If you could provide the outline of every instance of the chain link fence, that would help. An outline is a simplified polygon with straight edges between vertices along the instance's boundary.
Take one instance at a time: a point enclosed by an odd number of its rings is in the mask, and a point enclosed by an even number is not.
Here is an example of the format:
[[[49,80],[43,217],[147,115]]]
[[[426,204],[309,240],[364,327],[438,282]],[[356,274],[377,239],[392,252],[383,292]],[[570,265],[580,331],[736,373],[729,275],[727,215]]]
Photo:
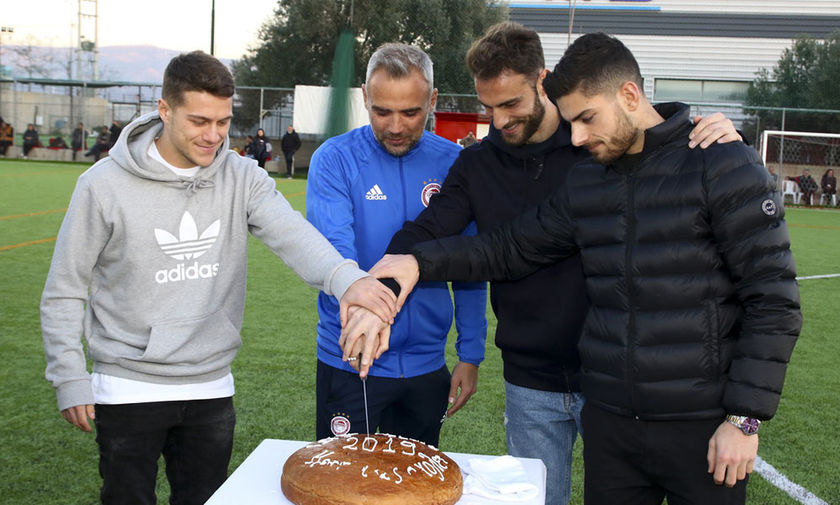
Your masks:
[[[100,129],[117,121],[124,125],[139,116],[156,109],[161,90],[160,85],[147,83],[103,82],[89,83],[41,79],[13,80],[0,80],[0,116],[16,130],[16,145],[28,124],[35,124],[45,146],[49,138],[62,136],[69,146],[73,129],[81,121],[90,135],[89,146]],[[793,108],[749,107],[731,103],[691,103],[692,115],[708,115],[719,111],[731,119],[750,144],[760,151],[763,130],[797,131],[835,133],[840,132],[840,111]],[[252,87],[237,87],[234,99],[234,117],[230,133],[234,146],[244,145],[245,136],[254,134],[261,127],[269,139],[277,143],[294,119],[294,88]],[[815,170],[823,170],[827,167],[838,167],[837,149],[832,147],[819,163],[810,163],[817,154],[815,148],[800,148],[791,143],[782,162],[770,157],[778,166],[777,172],[781,180],[796,173],[805,165],[813,165]],[[437,111],[482,113],[483,108],[476,95],[439,93]],[[316,145],[321,139],[313,138],[303,139]],[[798,150],[803,160],[794,159]]]
[[[16,135],[16,144],[20,144],[20,137],[30,123],[36,126],[42,144],[47,145],[49,138],[62,137],[70,146],[70,138],[78,123],[82,123],[89,136],[88,145],[92,144],[101,129],[110,127],[114,121],[124,125],[140,115],[156,109],[156,102],[160,95],[160,86],[148,84],[118,83],[89,83],[43,79],[30,79],[25,81],[7,80],[0,83],[0,117],[14,128]]]

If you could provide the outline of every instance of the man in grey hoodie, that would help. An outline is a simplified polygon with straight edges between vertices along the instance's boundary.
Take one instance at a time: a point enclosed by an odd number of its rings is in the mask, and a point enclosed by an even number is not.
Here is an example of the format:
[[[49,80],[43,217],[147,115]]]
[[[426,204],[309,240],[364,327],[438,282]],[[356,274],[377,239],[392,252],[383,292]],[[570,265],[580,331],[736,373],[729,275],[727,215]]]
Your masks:
[[[394,316],[395,298],[391,291],[344,258],[276,190],[274,181],[253,161],[228,150],[234,83],[230,71],[216,59],[199,51],[175,57],[166,69],[158,111],[141,117],[129,124],[107,157],[80,176],[62,225],[41,302],[41,320],[47,361],[46,378],[54,384],[62,417],[83,431],[91,431],[88,418],[96,423],[103,486],[100,495],[103,503],[154,504],[158,456],[164,455],[173,503],[203,504],[225,479],[232,448],[235,417],[232,400],[234,388],[230,365],[240,345],[246,283],[248,234],[258,237],[311,286],[338,297],[344,305],[359,302],[387,322]],[[87,373],[82,337],[93,365],[92,374]],[[377,321],[368,331],[380,331],[385,324]]]

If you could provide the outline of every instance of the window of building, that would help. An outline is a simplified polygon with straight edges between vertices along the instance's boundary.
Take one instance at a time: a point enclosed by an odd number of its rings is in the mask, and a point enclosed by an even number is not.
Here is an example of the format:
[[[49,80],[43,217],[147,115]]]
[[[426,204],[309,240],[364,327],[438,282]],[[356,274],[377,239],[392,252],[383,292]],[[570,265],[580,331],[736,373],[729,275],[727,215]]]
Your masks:
[[[654,84],[654,100],[658,102],[666,101],[709,102],[717,103],[724,102],[744,103],[750,82],[737,81],[695,80],[681,79],[657,79]]]

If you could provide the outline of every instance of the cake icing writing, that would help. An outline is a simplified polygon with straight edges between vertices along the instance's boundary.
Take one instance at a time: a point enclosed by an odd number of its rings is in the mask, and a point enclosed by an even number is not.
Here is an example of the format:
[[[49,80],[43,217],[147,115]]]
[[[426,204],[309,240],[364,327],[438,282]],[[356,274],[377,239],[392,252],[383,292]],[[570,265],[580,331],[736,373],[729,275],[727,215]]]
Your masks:
[[[325,450],[315,455],[308,461],[303,464],[310,467],[317,465],[326,466],[332,466],[336,467],[352,465],[349,461],[339,461],[328,457],[334,454],[334,451]]]
[[[455,505],[463,492],[463,478],[457,463],[439,450],[420,441],[390,434],[350,434],[345,436],[329,438],[308,444],[290,455],[283,466],[281,488],[285,497],[295,505],[323,505],[327,504],[358,505]]]
[[[328,466],[338,469],[345,466],[353,466],[353,462],[342,458],[350,455],[354,451],[369,453],[381,452],[387,454],[399,453],[408,456],[415,456],[416,460],[409,464],[404,468],[394,467],[389,469],[385,468],[375,468],[368,464],[364,465],[360,470],[360,476],[364,478],[376,478],[396,484],[402,483],[404,479],[403,475],[410,476],[423,474],[430,478],[436,478],[445,483],[445,472],[449,466],[448,462],[439,454],[428,455],[425,451],[427,449],[439,452],[434,446],[428,445],[407,437],[389,435],[382,442],[371,436],[360,437],[357,433],[342,437],[333,437],[321,440],[307,447],[316,448],[335,440],[346,441],[340,446],[347,454],[338,454],[334,451],[326,449],[316,454],[302,464],[309,467],[318,466]],[[418,451],[418,442],[420,446]]]

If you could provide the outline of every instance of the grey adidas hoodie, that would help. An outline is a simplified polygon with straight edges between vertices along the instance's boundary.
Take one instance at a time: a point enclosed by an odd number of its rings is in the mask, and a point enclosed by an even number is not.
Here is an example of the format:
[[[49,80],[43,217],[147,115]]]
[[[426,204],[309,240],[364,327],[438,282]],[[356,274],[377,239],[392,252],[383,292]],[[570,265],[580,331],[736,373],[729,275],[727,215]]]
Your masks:
[[[164,125],[155,111],[129,123],[107,157],[80,175],[61,228],[41,301],[41,321],[47,362],[46,376],[56,389],[59,409],[94,403],[82,342],[84,336],[94,372],[153,383],[183,384],[214,380],[230,373],[230,364],[240,345],[246,286],[248,232],[260,239],[310,286],[340,298],[353,282],[366,275],[352,260],[347,260],[275,190],[275,183],[254,161],[229,151],[227,138],[211,165],[201,168],[195,178],[181,178],[146,154],[149,146]]]

